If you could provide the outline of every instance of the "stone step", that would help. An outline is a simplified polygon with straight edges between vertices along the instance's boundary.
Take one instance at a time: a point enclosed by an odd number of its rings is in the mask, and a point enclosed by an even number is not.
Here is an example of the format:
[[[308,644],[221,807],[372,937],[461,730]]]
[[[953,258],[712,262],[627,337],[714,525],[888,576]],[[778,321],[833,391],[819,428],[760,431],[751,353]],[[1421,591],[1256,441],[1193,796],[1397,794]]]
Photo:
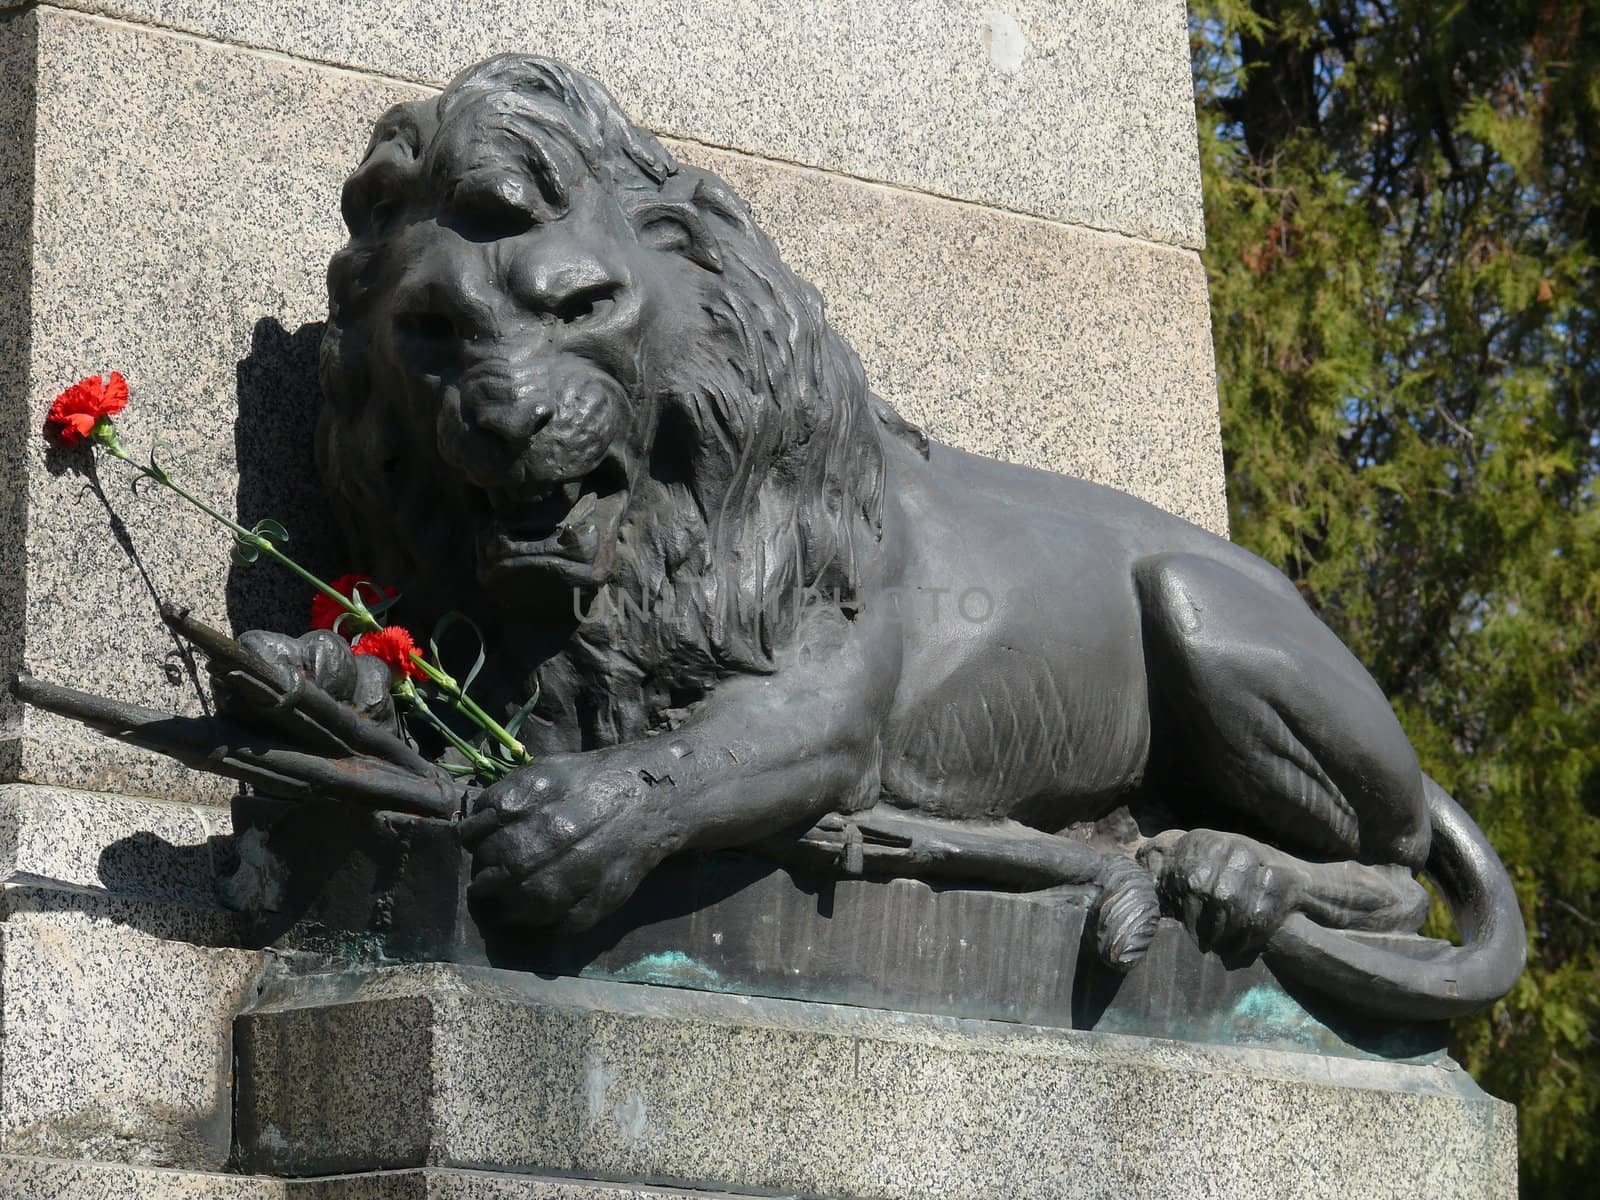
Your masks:
[[[423,1169],[295,1180],[140,1167],[100,1162],[0,1155],[0,1195],[9,1200],[718,1200],[738,1197],[740,1193],[697,1191],[555,1177],[466,1170]]]
[[[129,1166],[125,1164],[0,1154],[0,1195],[9,1200],[286,1200],[287,1193],[284,1181],[205,1172]],[[386,1193],[366,1193],[377,1200]]]
[[[254,952],[209,948],[155,938],[125,928],[93,929],[10,921],[0,927],[0,1026],[4,1031],[4,1052],[0,1059],[0,1153],[129,1162],[138,1165],[215,1169],[227,1163],[232,1139],[233,1018],[255,990],[264,957]]]
[[[137,896],[129,896],[102,889],[66,885],[29,876],[14,876],[0,883],[0,920],[13,927],[46,925],[54,928],[109,931],[127,928],[156,938],[213,947],[237,947],[240,943],[239,915],[214,905],[192,906]]]
[[[241,916],[222,901],[218,881],[231,875],[238,861],[229,810],[51,786],[11,784],[0,786],[0,919],[11,925],[48,925],[60,928],[113,930],[130,929],[158,938],[207,946],[234,947],[243,945]]]
[[[435,1165],[637,1180],[678,1187],[880,1200],[980,1200],[1122,1195],[1161,1200],[1217,1196],[1340,1200],[1375,1194],[1506,1200],[1515,1193],[1515,1113],[1448,1064],[1402,1064],[990,1022],[438,965],[282,980],[238,1023],[237,1145],[242,1168],[297,1177]]]
[[[750,1200],[754,1194],[714,1190],[695,1190],[516,1173],[442,1169],[423,1169],[406,1171],[368,1173],[287,1182],[286,1200]],[[761,1200],[794,1200],[793,1196],[761,1193]]]
[[[34,784],[0,784],[0,873],[32,874],[64,882],[191,902],[212,898],[219,856],[226,855],[233,828],[229,809]]]

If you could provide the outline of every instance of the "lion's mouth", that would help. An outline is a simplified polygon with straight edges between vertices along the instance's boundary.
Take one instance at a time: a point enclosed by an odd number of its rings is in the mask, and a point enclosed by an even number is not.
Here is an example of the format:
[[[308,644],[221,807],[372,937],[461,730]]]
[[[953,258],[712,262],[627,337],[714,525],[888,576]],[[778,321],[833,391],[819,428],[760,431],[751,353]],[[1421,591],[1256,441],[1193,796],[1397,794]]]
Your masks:
[[[476,549],[480,575],[487,582],[507,571],[555,559],[594,564],[604,548],[615,539],[628,496],[625,473],[609,463],[583,479],[552,484],[547,488],[489,488],[481,493],[482,507],[476,533]]]

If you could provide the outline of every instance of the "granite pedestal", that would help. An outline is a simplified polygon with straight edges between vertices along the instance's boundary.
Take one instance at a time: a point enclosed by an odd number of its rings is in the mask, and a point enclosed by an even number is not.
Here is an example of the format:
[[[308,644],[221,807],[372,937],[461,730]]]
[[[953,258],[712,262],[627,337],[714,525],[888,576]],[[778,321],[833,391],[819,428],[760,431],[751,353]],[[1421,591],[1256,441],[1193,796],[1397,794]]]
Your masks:
[[[564,976],[1060,1027],[1395,1060],[1437,1059],[1445,1053],[1449,1030],[1445,1023],[1362,1020],[1278,978],[1259,960],[1234,965],[1201,951],[1177,921],[1163,918],[1148,954],[1127,973],[1104,964],[1095,949],[1096,888],[1073,886],[1016,892],[903,878],[849,877],[741,851],[685,854],[660,865],[622,908],[585,932],[557,937],[483,934],[466,898],[471,866],[448,822],[372,813],[349,805],[306,806],[254,797],[235,804],[240,866],[219,888],[239,909],[240,940],[258,950],[326,958],[354,971],[405,961],[449,962]],[[1409,936],[1352,934],[1415,954],[1436,943]]]
[[[1445,1060],[1425,1065],[1365,1061],[815,1004],[536,976],[469,967],[415,966],[280,981],[239,1022],[238,1154],[244,1168],[293,1176],[431,1167],[520,1171],[731,1192],[881,1200],[974,1200],[1137,1196],[1146,1199],[1408,1196],[1509,1198],[1515,1191],[1514,1114]]]

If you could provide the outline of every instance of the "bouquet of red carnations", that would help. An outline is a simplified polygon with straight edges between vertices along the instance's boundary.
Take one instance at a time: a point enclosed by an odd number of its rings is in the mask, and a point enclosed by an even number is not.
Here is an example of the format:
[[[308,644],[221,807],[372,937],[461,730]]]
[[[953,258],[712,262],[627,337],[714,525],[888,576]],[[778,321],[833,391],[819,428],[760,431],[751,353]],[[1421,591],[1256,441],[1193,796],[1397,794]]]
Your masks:
[[[502,725],[470,696],[470,689],[484,662],[481,633],[476,664],[460,681],[444,666],[438,646],[448,628],[459,624],[477,630],[465,615],[449,614],[438,623],[424,653],[409,630],[384,618],[400,598],[395,590],[356,573],[325,581],[284,551],[290,535],[278,521],[264,518],[247,529],[180,485],[152,454],[144,464],[129,456],[113,419],[129,404],[129,387],[120,372],[82,379],[56,397],[46,419],[46,433],[64,446],[93,446],[204,513],[232,534],[234,560],[245,565],[269,557],[302,579],[312,590],[309,626],[346,638],[354,655],[373,656],[387,665],[396,709],[431,728],[456,754],[437,764],[428,763],[390,732],[363,728],[361,715],[334,711],[335,706],[239,643],[172,609],[163,614],[170,624],[201,645],[216,665],[245,674],[259,688],[266,688],[280,711],[294,710],[338,749],[323,757],[296,747],[248,742],[213,722],[215,745],[198,766],[262,783],[276,773],[301,786],[373,798],[396,792],[382,777],[387,769],[427,776],[441,771],[488,785],[531,758],[516,733],[535,703],[531,700]],[[169,718],[24,678],[16,687],[23,698],[97,725],[104,731],[172,754],[177,743],[202,751],[208,732]],[[450,709],[478,733],[472,738],[441,717],[438,709]],[[424,797],[414,806],[436,811],[443,806]],[[343,757],[362,762],[359,771],[340,765]]]

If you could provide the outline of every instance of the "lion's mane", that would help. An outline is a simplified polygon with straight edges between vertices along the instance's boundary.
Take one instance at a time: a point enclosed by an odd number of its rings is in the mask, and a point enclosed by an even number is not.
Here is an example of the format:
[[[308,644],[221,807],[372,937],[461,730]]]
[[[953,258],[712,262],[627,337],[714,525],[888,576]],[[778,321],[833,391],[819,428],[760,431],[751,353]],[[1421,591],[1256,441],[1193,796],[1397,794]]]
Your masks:
[[[507,54],[465,71],[437,98],[396,106],[379,121],[362,164],[345,185],[343,211],[351,238],[329,264],[329,315],[320,363],[325,402],[318,433],[317,457],[359,562],[417,581],[429,568],[421,548],[406,549],[403,522],[450,508],[438,498],[453,486],[425,431],[396,430],[383,374],[395,365],[375,360],[374,329],[392,231],[428,215],[430,199],[457,173],[499,155],[534,173],[551,219],[560,219],[570,187],[552,168],[548,139],[560,138],[630,214],[663,202],[691,205],[715,236],[720,261],[704,272],[698,297],[708,336],[682,348],[661,368],[655,395],[634,398],[659,407],[649,495],[640,499],[644,518],[676,529],[629,538],[633,558],[619,584],[647,609],[663,589],[697,588],[698,618],[631,632],[636,641],[656,641],[660,658],[710,661],[720,670],[769,671],[804,605],[822,596],[848,607],[855,598],[862,557],[882,534],[885,470],[879,427],[917,443],[920,435],[869,392],[858,355],[828,323],[820,294],[788,268],[741,198],[721,178],[675,161],[651,133],[632,124],[601,84],[547,59]]]

